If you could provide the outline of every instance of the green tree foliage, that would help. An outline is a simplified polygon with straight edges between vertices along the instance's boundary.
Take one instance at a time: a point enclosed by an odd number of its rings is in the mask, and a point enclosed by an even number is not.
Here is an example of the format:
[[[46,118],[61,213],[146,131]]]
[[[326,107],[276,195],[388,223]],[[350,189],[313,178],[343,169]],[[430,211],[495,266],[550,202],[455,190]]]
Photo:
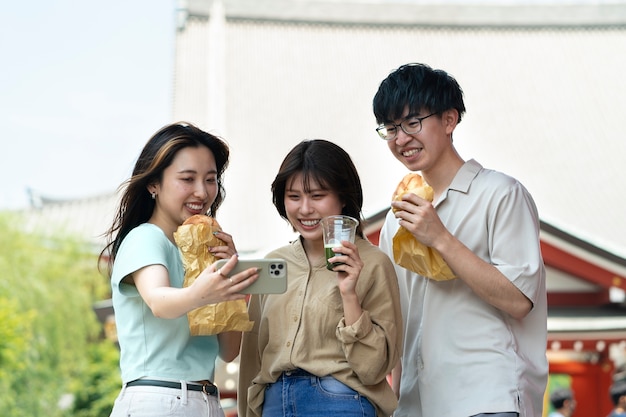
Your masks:
[[[88,367],[84,373],[83,378],[75,381],[74,393],[75,394],[71,417],[109,417],[114,401],[118,394],[121,386],[121,380],[119,374],[119,350],[113,343],[107,342],[103,342],[98,344],[93,344],[89,346],[88,354],[90,361]]]
[[[117,378],[116,392],[119,388],[119,373],[117,365],[117,351],[113,343],[100,339],[101,326],[92,309],[93,302],[109,296],[108,281],[96,269],[97,255],[87,244],[68,237],[50,237],[18,230],[14,225],[20,222],[12,216],[2,214],[0,218],[0,269],[2,276],[0,283],[0,408],[3,417],[67,417],[73,411],[60,409],[59,402],[64,395],[73,395],[83,403],[91,401],[109,401],[106,411],[99,414],[75,414],[82,416],[107,416],[112,406],[110,380]],[[90,392],[87,399],[82,398],[82,393],[96,389],[101,383],[106,385],[105,393]]]

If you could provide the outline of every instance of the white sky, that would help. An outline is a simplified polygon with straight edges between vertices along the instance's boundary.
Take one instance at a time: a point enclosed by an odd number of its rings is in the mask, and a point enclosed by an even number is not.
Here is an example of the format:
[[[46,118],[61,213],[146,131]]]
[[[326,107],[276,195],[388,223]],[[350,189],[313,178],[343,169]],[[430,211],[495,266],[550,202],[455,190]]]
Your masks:
[[[35,2],[15,1],[4,5],[0,30],[0,53],[2,64],[0,71],[0,124],[1,128],[0,175],[0,209],[25,207],[28,203],[27,187],[50,197],[66,198],[90,196],[114,190],[129,175],[136,156],[148,137],[160,127],[170,122],[176,0],[110,0],[105,2],[56,0]]]

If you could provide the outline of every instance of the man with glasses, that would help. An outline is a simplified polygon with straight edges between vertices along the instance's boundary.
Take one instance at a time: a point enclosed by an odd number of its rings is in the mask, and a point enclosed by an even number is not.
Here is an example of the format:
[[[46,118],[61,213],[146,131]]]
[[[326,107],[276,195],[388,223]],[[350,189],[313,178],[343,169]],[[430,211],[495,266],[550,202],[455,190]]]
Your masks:
[[[547,317],[545,270],[540,251],[538,214],[534,201],[522,184],[505,174],[484,168],[474,160],[463,160],[453,145],[453,133],[465,111],[462,89],[454,78],[442,70],[435,70],[424,64],[408,64],[396,69],[381,83],[373,101],[378,134],[387,144],[393,155],[411,171],[418,171],[435,192],[432,203],[413,194],[404,194],[402,201],[392,202],[395,212],[389,211],[380,235],[380,246],[393,260],[393,238],[400,226],[404,227],[420,242],[438,251],[457,277],[443,281],[430,279],[396,265],[400,288],[405,330],[405,343],[401,365],[393,375],[393,386],[400,399],[395,417],[464,417],[477,416],[500,417],[541,417],[548,370],[546,355]]]

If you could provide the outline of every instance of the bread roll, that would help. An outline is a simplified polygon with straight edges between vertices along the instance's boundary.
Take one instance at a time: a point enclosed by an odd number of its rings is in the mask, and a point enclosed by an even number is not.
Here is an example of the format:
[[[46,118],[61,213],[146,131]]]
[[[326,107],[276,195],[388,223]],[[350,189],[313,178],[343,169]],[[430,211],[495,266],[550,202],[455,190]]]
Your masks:
[[[199,214],[197,214],[190,217],[182,223],[185,225],[190,224],[199,224],[204,223],[208,224],[212,227],[219,229],[219,225],[217,221],[213,218],[207,215]]]
[[[198,214],[190,217],[182,223],[185,225],[194,225],[205,224],[207,229],[205,232],[206,234],[205,239],[209,240],[201,243],[211,246],[220,246],[225,244],[222,240],[217,238],[213,233],[221,230],[219,223],[214,218],[207,215]]]
[[[397,187],[393,195],[392,201],[401,201],[404,194],[411,193],[415,194],[431,203],[434,197],[434,191],[423,179],[418,173],[410,173],[405,175]],[[394,212],[398,209],[393,208]]]
[[[217,260],[216,256],[209,251],[207,247],[226,246],[225,242],[215,236],[214,232],[221,230],[220,226],[214,218],[206,215],[193,215],[184,222],[174,233],[175,241],[180,250],[185,272],[183,287],[188,287],[197,279],[204,270]],[[255,323],[249,320],[247,304],[245,299],[225,301],[205,305],[188,312],[187,317],[191,336],[211,335],[229,331],[250,331]]]

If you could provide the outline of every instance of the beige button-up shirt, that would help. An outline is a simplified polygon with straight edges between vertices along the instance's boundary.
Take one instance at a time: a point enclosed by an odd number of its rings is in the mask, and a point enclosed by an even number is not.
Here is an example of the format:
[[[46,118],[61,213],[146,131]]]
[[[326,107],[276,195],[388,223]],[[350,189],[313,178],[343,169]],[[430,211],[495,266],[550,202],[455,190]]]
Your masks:
[[[398,361],[402,347],[402,321],[397,280],[391,260],[375,246],[365,239],[357,238],[357,246],[364,266],[359,277],[356,290],[363,310],[362,316],[352,326],[346,326],[343,317],[342,301],[337,284],[336,273],[326,269],[324,257],[311,266],[299,239],[267,255],[268,258],[285,258],[288,265],[288,288],[284,294],[252,296],[249,306],[250,319],[255,321],[254,328],[243,337],[240,365],[238,400],[240,416],[260,416],[264,399],[264,390],[267,384],[275,382],[284,371],[300,368],[320,377],[330,375],[365,396],[376,407],[378,416],[389,416],[397,406],[397,400],[388,383],[386,378]]]

